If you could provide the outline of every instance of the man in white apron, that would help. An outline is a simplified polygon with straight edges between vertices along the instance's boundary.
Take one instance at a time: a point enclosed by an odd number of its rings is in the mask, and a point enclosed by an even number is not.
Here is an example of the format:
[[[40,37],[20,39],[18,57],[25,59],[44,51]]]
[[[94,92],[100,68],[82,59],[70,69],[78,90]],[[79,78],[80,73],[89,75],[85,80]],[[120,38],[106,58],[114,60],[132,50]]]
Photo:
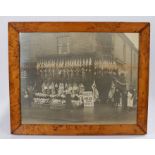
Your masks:
[[[133,95],[130,90],[129,92],[128,90],[127,97],[127,106],[129,109],[129,110],[133,108]]]

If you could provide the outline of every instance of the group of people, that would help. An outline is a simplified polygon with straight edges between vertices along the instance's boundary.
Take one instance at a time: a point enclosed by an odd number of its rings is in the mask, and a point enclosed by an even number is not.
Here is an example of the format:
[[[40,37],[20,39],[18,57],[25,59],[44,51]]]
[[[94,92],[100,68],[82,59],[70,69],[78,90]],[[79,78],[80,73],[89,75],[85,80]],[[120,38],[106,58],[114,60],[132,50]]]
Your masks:
[[[128,91],[126,88],[122,90],[117,87],[116,88],[114,83],[112,83],[112,85],[110,89],[108,94],[108,98],[107,103],[113,105],[116,110],[119,108],[119,109],[121,108],[123,110],[129,110],[129,111],[134,109],[135,106],[136,108],[137,98],[137,94],[136,89],[130,88]]]

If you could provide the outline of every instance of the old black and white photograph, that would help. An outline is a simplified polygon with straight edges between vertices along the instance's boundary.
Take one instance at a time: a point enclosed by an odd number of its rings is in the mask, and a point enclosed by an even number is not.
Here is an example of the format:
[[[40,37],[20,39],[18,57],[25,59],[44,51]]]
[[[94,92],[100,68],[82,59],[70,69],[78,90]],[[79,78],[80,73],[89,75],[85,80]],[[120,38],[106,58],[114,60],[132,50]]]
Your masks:
[[[116,33],[94,32],[61,32],[37,33],[20,33],[20,74],[21,96],[21,109],[22,123],[25,124],[135,124],[137,121],[137,100],[138,78],[138,67],[139,45],[139,33]]]

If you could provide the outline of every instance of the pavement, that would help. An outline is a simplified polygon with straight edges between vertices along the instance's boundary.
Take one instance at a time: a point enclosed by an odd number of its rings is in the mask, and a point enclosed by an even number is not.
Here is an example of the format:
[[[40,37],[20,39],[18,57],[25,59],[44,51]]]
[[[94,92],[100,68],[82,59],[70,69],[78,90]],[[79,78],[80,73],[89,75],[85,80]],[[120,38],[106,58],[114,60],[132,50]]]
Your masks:
[[[110,105],[106,104],[97,104],[93,107],[86,108],[86,107],[78,109],[62,109],[56,110],[50,109],[49,105],[38,105],[30,107],[28,106],[22,106],[22,123],[25,124],[74,124],[135,124],[137,119],[137,111],[136,109],[130,110],[122,110],[121,107],[116,110],[115,108]]]

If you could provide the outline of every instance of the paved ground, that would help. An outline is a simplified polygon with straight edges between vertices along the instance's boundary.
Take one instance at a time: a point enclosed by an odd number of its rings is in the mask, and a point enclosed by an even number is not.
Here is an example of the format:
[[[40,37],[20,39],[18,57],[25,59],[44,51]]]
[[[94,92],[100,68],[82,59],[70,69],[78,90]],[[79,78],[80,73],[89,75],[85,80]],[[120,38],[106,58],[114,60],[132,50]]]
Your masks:
[[[48,105],[40,107],[30,107],[32,108],[27,107],[23,107],[22,112],[22,123],[25,124],[63,124],[61,123],[70,124],[75,124],[73,123],[79,124],[77,123],[84,124],[131,124],[135,124],[136,122],[136,114],[137,116],[136,110],[129,111],[129,110],[124,111],[120,109],[116,110],[114,110],[114,108],[109,105],[103,104],[99,104],[101,105],[97,105],[93,108],[72,109],[68,110],[70,109],[54,110],[50,109]]]

